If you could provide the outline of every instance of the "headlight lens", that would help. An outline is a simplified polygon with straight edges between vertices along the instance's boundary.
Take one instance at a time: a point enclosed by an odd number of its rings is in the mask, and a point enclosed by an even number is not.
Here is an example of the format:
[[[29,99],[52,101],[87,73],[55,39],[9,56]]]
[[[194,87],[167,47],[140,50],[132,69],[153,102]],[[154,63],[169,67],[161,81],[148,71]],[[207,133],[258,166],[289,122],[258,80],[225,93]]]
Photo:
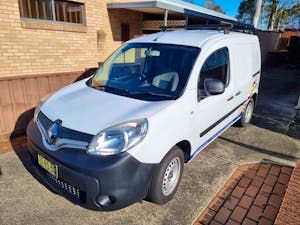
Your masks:
[[[46,100],[50,98],[52,94],[50,94],[46,96],[41,99],[39,103],[36,107],[34,113],[34,122],[36,122],[38,115],[38,114],[40,111],[41,106],[45,103]]]
[[[136,145],[142,141],[146,134],[148,129],[148,124],[147,119],[143,119],[139,120],[136,120],[128,122],[115,126],[106,129],[102,131],[95,136],[91,142],[87,151],[88,154],[97,155],[112,155],[120,153],[128,150]]]

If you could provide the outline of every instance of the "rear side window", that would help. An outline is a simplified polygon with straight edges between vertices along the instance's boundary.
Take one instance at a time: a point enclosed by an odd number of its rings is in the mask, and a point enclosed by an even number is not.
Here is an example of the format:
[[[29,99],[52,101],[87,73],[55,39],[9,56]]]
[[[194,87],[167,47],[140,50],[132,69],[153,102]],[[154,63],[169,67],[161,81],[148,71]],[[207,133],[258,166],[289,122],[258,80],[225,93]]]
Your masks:
[[[229,71],[229,55],[228,48],[223,48],[216,51],[210,55],[204,63],[201,69],[199,82],[198,87],[201,90],[205,89],[204,88],[204,80],[208,78],[211,78],[219,80],[223,82],[226,87],[229,83],[230,74]]]

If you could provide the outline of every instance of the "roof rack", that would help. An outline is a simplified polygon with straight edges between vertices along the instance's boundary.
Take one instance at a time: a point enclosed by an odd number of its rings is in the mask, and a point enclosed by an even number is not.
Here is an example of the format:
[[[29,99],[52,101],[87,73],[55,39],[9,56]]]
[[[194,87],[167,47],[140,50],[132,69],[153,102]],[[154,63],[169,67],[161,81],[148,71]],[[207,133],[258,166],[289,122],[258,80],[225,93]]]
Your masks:
[[[254,27],[250,25],[238,27],[234,27],[233,24],[202,24],[200,25],[191,25],[173,26],[162,26],[160,27],[163,31],[176,29],[195,30],[223,30],[224,32],[224,34],[229,34],[230,31],[236,31],[246,33],[253,33],[251,32],[255,29]]]

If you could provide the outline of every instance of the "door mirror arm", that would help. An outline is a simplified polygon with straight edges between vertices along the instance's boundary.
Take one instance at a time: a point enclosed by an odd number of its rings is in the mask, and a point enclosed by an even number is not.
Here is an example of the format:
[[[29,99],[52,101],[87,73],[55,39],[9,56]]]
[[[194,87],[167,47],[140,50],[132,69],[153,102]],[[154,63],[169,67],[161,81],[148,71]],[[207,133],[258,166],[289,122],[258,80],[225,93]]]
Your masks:
[[[198,87],[197,94],[198,102],[199,102],[207,97],[208,97],[204,92],[204,91],[199,88]]]

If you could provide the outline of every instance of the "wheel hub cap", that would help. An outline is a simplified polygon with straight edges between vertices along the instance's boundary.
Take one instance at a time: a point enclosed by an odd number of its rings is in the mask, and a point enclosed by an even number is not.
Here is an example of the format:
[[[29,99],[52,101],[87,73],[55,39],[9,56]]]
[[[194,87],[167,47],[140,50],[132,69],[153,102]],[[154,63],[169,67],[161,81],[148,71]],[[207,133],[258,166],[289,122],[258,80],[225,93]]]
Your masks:
[[[179,158],[177,157],[176,157],[172,159],[166,169],[164,174],[162,186],[162,191],[163,195],[167,196],[171,194],[173,192],[177,185],[179,180],[181,168],[181,163]]]
[[[245,114],[245,123],[249,123],[251,119],[253,112],[253,104],[250,102],[247,106]]]

